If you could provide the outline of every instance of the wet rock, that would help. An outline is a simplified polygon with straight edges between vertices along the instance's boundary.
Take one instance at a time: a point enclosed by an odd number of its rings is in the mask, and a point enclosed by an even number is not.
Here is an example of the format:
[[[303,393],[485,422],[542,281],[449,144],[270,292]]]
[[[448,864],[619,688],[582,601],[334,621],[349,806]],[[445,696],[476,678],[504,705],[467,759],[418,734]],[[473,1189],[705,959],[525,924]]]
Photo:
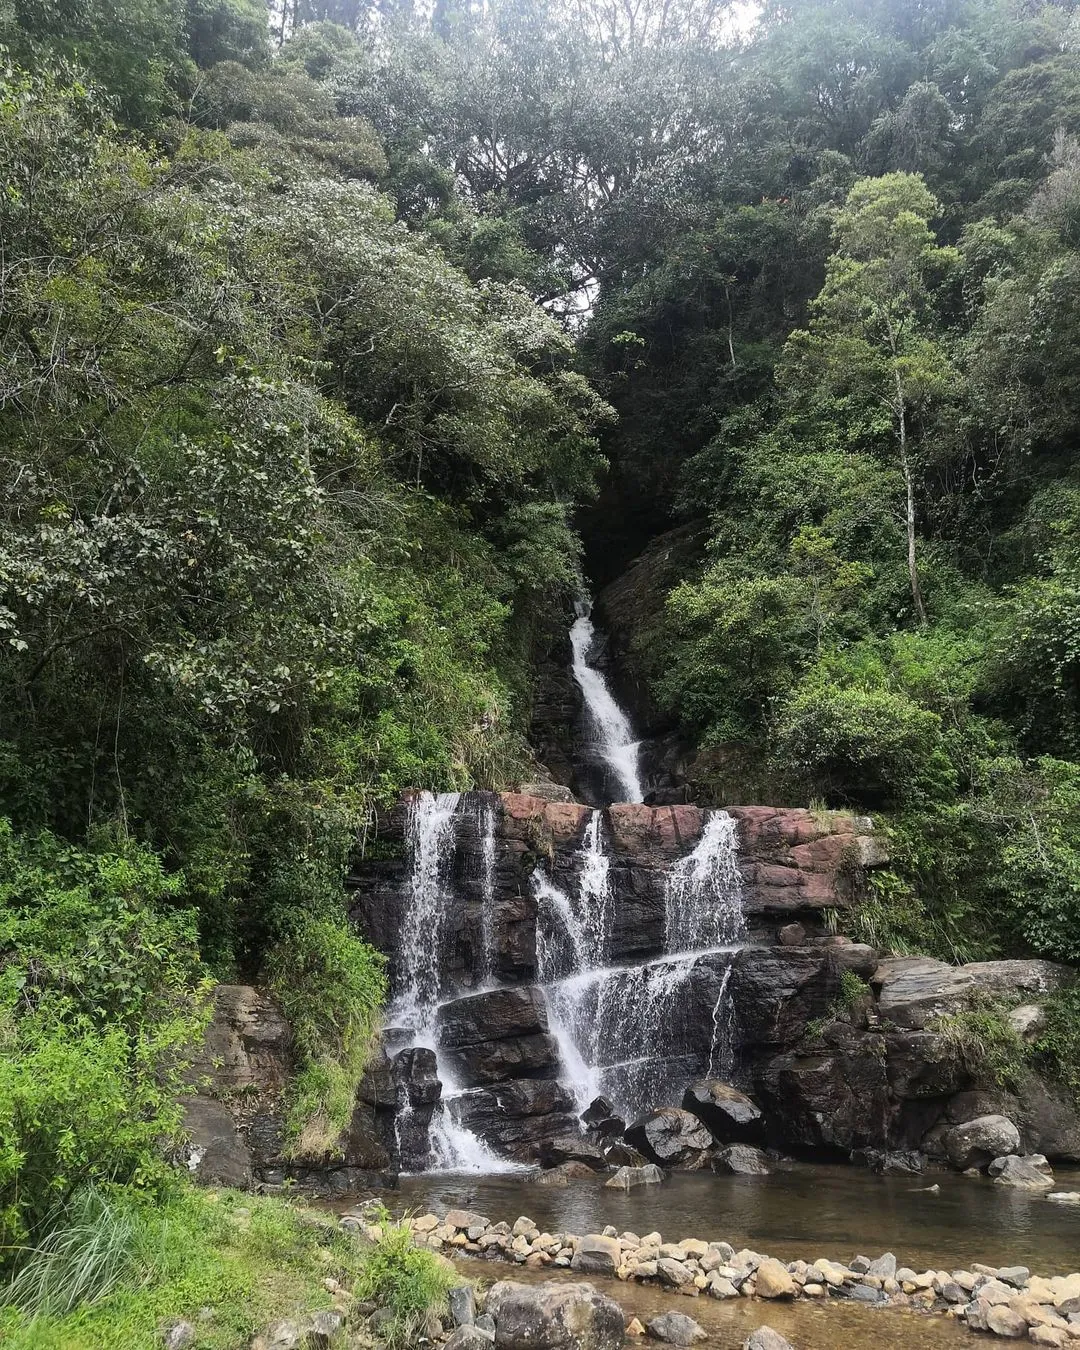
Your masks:
[[[487,1296],[486,1310],[495,1320],[497,1350],[575,1350],[579,1346],[587,1346],[592,1350],[622,1350],[624,1321],[620,1305],[587,1283],[551,1283],[543,1285],[526,1285],[505,1280],[494,1285]]]
[[[1004,1155],[1016,1153],[1020,1146],[1019,1132],[1014,1124],[1002,1115],[985,1115],[955,1126],[946,1134],[944,1142],[946,1153],[952,1166],[959,1170],[974,1166],[986,1166],[994,1159]]]
[[[780,944],[788,947],[804,945],[807,937],[806,930],[802,923],[794,922],[783,926],[778,930],[777,937]]]
[[[997,1184],[1028,1190],[1051,1190],[1054,1183],[1052,1173],[1034,1163],[1031,1158],[1014,1155],[994,1159],[988,1169]]]
[[[895,1150],[864,1149],[852,1151],[851,1158],[852,1163],[865,1166],[878,1175],[918,1175],[922,1173],[927,1163],[927,1156],[919,1150]]]
[[[661,1184],[664,1180],[664,1174],[661,1169],[654,1164],[647,1164],[643,1167],[620,1167],[613,1176],[604,1183],[607,1188],[629,1190],[644,1186]]]
[[[559,1188],[568,1186],[573,1182],[586,1180],[591,1181],[596,1180],[596,1171],[587,1164],[574,1161],[568,1161],[539,1172],[533,1179],[534,1184]]]
[[[684,1314],[673,1312],[668,1312],[649,1320],[646,1328],[648,1336],[652,1339],[667,1344],[679,1347],[690,1347],[697,1343],[709,1339],[707,1333],[695,1320]]]
[[[796,1350],[789,1341],[769,1326],[763,1326],[753,1330],[743,1344],[743,1350]]]
[[[678,1108],[664,1107],[656,1110],[627,1128],[626,1140],[653,1162],[662,1166],[677,1168],[700,1166],[704,1153],[714,1145],[711,1135],[698,1118],[687,1111]]]
[[[997,1335],[1008,1338],[1022,1338],[1027,1336],[1027,1323],[1022,1316],[1006,1305],[1002,1304],[991,1307],[986,1314],[986,1321],[987,1329]]]
[[[550,1034],[539,1034],[485,1042],[471,1045],[444,1049],[443,1056],[456,1081],[465,1087],[482,1086],[508,1079],[528,1077],[554,1077],[559,1063],[557,1042]]]
[[[740,1175],[767,1175],[771,1170],[765,1155],[761,1150],[745,1144],[733,1144],[721,1150],[714,1155],[711,1161],[712,1170],[717,1173]]]
[[[542,992],[536,985],[512,988],[500,988],[454,1000],[441,1006],[438,1011],[438,1032],[440,1047],[458,1047],[541,1033],[548,1031],[547,1006]]]
[[[694,1284],[694,1271],[684,1262],[673,1256],[661,1256],[657,1262],[657,1274],[662,1284],[672,1288],[681,1288]]]
[[[603,1121],[614,1116],[614,1106],[610,1099],[603,1096],[597,1096],[590,1104],[582,1114],[580,1118],[586,1126],[597,1126]]]
[[[641,1167],[648,1164],[648,1159],[638,1150],[627,1144],[623,1139],[605,1146],[604,1154],[605,1160],[608,1166],[618,1167],[622,1166]]]
[[[546,1167],[552,1167],[568,1162],[574,1162],[586,1165],[597,1171],[602,1170],[607,1166],[607,1159],[601,1145],[585,1137],[567,1133],[544,1142],[542,1149],[542,1159]]]
[[[615,1275],[621,1263],[621,1246],[616,1238],[593,1234],[583,1236],[571,1261],[571,1269],[582,1274]]]
[[[786,1267],[777,1260],[767,1257],[758,1265],[756,1275],[756,1293],[760,1297],[772,1300],[794,1298],[797,1292],[797,1285]]]
[[[728,1084],[714,1079],[698,1079],[687,1088],[682,1101],[682,1107],[700,1120],[719,1143],[754,1142],[761,1138],[763,1131],[763,1116],[761,1110],[749,1096]]]

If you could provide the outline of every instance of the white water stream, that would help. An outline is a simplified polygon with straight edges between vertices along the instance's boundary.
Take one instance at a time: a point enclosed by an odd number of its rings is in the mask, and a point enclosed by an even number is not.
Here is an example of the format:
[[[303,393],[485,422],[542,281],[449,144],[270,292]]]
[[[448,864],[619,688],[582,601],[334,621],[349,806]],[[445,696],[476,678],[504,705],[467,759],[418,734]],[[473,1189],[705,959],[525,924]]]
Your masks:
[[[427,1171],[492,1173],[522,1170],[519,1166],[495,1155],[479,1137],[460,1122],[454,1110],[455,1098],[461,1094],[437,1048],[436,1021],[441,991],[440,961],[443,948],[443,920],[450,904],[449,874],[456,841],[455,828],[460,802],[460,794],[421,792],[409,804],[406,834],[408,875],[399,962],[398,992],[388,1013],[392,1025],[412,1031],[411,1046],[433,1049],[443,1093],[428,1127],[430,1158]],[[411,1107],[404,1092],[400,1098],[395,1128],[400,1152],[402,1140],[407,1137]],[[494,881],[494,826],[492,813],[490,871],[485,847],[485,894]],[[490,903],[483,907],[490,925]]]
[[[589,730],[595,738],[599,755],[609,768],[619,794],[616,800],[641,803],[645,795],[639,766],[639,742],[635,740],[629,720],[614,698],[603,674],[588,662],[595,640],[588,602],[581,601],[576,605],[577,615],[569,633],[573,657],[572,674],[582,693]]]

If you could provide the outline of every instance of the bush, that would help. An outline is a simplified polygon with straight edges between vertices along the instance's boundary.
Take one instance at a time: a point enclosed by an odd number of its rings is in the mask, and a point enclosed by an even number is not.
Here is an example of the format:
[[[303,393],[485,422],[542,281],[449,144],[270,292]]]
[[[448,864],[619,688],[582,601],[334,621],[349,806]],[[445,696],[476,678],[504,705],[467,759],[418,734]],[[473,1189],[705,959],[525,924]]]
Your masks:
[[[321,1156],[331,1149],[351,1118],[357,1087],[369,1061],[387,988],[384,956],[349,932],[344,923],[327,918],[304,918],[268,954],[265,973],[291,1027],[300,1061],[299,1071],[290,1088],[287,1128],[288,1147],[294,1156]]]
[[[932,1021],[931,1028],[942,1037],[970,1074],[977,1079],[989,1078],[1003,1087],[1014,1088],[1020,1084],[1027,1071],[1027,1048],[1021,1036],[1008,1018],[1008,1009],[998,1001],[983,998],[970,1008],[942,1015]]]
[[[183,890],[182,878],[167,876],[156,856],[128,840],[100,841],[97,849],[77,849],[46,833],[28,841],[0,820],[0,1131],[0,1235],[7,1264],[17,1260],[19,1244],[38,1242],[80,1189],[91,1183],[119,1182],[158,1187],[167,1175],[161,1152],[178,1131],[180,1114],[175,1101],[188,1055],[206,1023],[206,987],[198,957],[194,914],[176,907]]]
[[[408,1225],[391,1223],[389,1215],[384,1209],[379,1217],[382,1231],[373,1251],[368,1254],[355,1292],[358,1299],[374,1301],[392,1311],[394,1319],[389,1329],[382,1333],[389,1346],[404,1349],[417,1345],[421,1329],[429,1313],[444,1311],[447,1291],[461,1282],[448,1262],[430,1251],[415,1246]]]
[[[883,688],[840,687],[810,676],[782,706],[775,727],[773,753],[778,770],[805,785],[810,794],[820,795],[830,802],[852,802],[875,807],[895,806],[900,803],[947,797],[956,791],[956,775],[946,750],[940,717],[919,706],[906,695]]]

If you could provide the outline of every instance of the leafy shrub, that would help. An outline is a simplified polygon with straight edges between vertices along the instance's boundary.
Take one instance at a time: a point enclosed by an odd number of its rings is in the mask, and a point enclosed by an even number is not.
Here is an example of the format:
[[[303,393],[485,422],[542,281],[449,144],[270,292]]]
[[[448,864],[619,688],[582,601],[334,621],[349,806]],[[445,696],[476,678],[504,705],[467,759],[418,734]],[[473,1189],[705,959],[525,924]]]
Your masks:
[[[1008,1018],[1008,1009],[998,1001],[988,998],[977,1001],[972,1007],[941,1015],[929,1024],[946,1042],[971,1075],[976,1078],[990,1078],[1003,1087],[1015,1087],[1021,1082],[1026,1071],[1027,1048],[1021,1036]]]
[[[394,1319],[385,1335],[389,1345],[404,1350],[417,1344],[421,1327],[430,1312],[440,1313],[445,1307],[446,1293],[460,1281],[450,1264],[433,1252],[415,1246],[408,1225],[392,1223],[386,1210],[376,1216],[381,1228],[381,1234],[373,1250],[368,1253],[355,1291],[357,1298],[374,1301],[392,1311]]]
[[[773,752],[777,767],[829,801],[844,801],[880,806],[946,796],[956,790],[956,776],[945,747],[941,719],[901,693],[882,688],[841,687],[810,677],[783,703],[775,728]]]
[[[1034,1046],[1036,1053],[1052,1074],[1069,1089],[1076,1101],[1080,1104],[1080,981],[1074,981],[1050,996],[1043,1005],[1046,1021],[1045,1027]]]
[[[290,1149],[297,1156],[318,1156],[330,1150],[351,1118],[356,1090],[370,1057],[387,988],[384,957],[350,932],[344,923],[327,918],[304,918],[268,953],[266,974],[291,1026],[300,1061],[299,1071],[290,1088],[287,1130]]]
[[[0,1133],[0,1236],[11,1262],[15,1244],[38,1241],[80,1189],[91,1183],[115,1181],[141,1186],[160,1185],[166,1175],[162,1150],[177,1133],[180,1113],[175,1101],[189,1052],[204,1028],[207,1009],[193,913],[175,908],[183,887],[148,851],[125,840],[96,850],[74,848],[47,834],[26,841],[0,821]]]

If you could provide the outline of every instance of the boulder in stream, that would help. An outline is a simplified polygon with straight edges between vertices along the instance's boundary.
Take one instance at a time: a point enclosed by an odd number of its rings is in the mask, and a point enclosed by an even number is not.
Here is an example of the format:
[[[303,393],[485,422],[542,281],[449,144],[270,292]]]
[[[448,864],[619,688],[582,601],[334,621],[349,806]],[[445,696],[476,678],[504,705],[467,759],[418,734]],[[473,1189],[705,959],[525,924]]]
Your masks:
[[[770,1327],[766,1325],[755,1329],[743,1343],[743,1350],[794,1350],[793,1346],[787,1339]]]
[[[672,1107],[661,1107],[629,1126],[626,1132],[626,1140],[653,1162],[661,1166],[689,1169],[700,1167],[714,1142],[710,1133],[697,1117],[685,1110]]]
[[[763,1131],[763,1113],[751,1098],[731,1085],[717,1079],[698,1079],[687,1088],[682,1101],[682,1107],[697,1117],[719,1143],[752,1143],[761,1138]]]
[[[588,1283],[550,1283],[532,1286],[509,1280],[494,1284],[487,1297],[485,1308],[495,1321],[497,1350],[574,1350],[587,1346],[591,1350],[622,1350],[624,1322],[622,1310],[618,1304]]]
[[[654,1164],[647,1164],[642,1167],[621,1166],[604,1184],[607,1188],[629,1190],[644,1186],[661,1184],[664,1179],[664,1172]]]
[[[649,1338],[678,1347],[690,1347],[709,1338],[707,1333],[696,1321],[685,1314],[674,1312],[667,1312],[650,1320],[645,1327]]]
[[[713,1156],[711,1165],[714,1173],[740,1175],[767,1175],[771,1170],[765,1155],[761,1150],[745,1144],[733,1144],[721,1150]]]
[[[957,1125],[946,1133],[944,1142],[947,1155],[952,1166],[959,1170],[975,1167],[984,1167],[996,1158],[1018,1152],[1020,1145],[1020,1137],[1016,1126],[1004,1115],[991,1114],[978,1117]]]

